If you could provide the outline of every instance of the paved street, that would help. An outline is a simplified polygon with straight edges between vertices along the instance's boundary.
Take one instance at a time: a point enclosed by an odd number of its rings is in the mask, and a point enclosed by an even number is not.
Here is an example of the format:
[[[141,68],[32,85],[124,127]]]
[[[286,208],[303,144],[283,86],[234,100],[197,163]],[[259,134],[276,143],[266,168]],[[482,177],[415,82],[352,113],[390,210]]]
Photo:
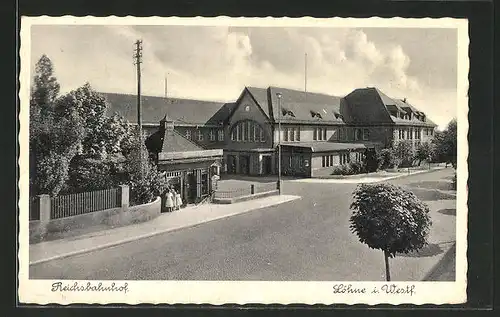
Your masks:
[[[356,236],[349,231],[351,194],[357,184],[304,183],[286,180],[284,187],[285,194],[300,195],[302,199],[203,224],[198,226],[163,234],[110,248],[30,266],[30,278],[69,279],[92,279],[198,280],[326,280],[381,281],[385,280],[383,255],[381,251],[372,250],[358,241]],[[391,260],[391,274],[394,280],[421,280],[431,264],[455,242],[455,197],[449,192],[447,187],[453,171],[447,169],[430,173],[419,174],[389,181],[396,184],[406,185],[430,205],[433,224],[429,247],[418,254],[405,255]]]

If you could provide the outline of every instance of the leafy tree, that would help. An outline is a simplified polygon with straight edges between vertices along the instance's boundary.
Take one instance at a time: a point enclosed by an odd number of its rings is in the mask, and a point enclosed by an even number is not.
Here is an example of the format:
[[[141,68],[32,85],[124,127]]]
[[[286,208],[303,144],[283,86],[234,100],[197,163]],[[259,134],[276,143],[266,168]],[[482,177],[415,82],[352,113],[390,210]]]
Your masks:
[[[34,79],[34,85],[30,97],[30,185],[31,195],[46,194],[56,195],[65,188],[68,177],[69,162],[80,150],[84,131],[80,126],[80,116],[74,111],[70,111],[64,116],[58,115],[54,110],[55,105],[59,102],[59,85],[53,74],[53,67],[49,58],[44,54],[37,64]]]
[[[146,147],[144,138],[139,138],[136,132],[133,138],[133,148],[127,158],[125,173],[125,177],[130,187],[130,200],[133,205],[148,203],[154,200],[157,196],[162,196],[168,187],[168,184],[165,177],[157,168],[157,167],[153,161],[149,159],[149,155]]]
[[[68,190],[73,192],[88,191],[103,189],[118,185],[123,168],[125,157],[131,150],[131,143],[132,129],[126,120],[116,114],[110,117],[106,113],[108,105],[104,97],[98,93],[87,83],[83,86],[62,97],[56,104],[55,111],[58,115],[63,117],[73,112],[77,113],[81,119],[79,123],[85,133],[81,143],[81,149],[70,164]]]
[[[351,205],[353,213],[350,219],[350,230],[356,234],[361,242],[367,244],[370,248],[382,250],[384,254],[386,271],[386,280],[390,281],[389,259],[400,253],[407,253],[418,250],[426,245],[431,223],[428,206],[421,201],[411,192],[391,184],[382,183],[378,184],[360,184],[353,193],[353,201]]]
[[[433,147],[431,143],[429,142],[422,142],[417,146],[414,159],[418,161],[418,165],[420,165],[422,161],[426,161],[430,163],[432,159],[433,155]]]
[[[34,105],[30,109],[43,112],[52,108],[54,102],[58,96],[60,90],[60,86],[56,78],[53,73],[54,71],[54,67],[51,60],[44,53],[40,58],[36,64],[32,90],[30,98],[30,105]]]
[[[437,159],[442,162],[451,163],[454,168],[456,168],[457,158],[457,122],[455,118],[448,124],[447,128],[443,131],[437,131],[434,135],[432,142],[435,147]]]
[[[413,161],[414,153],[412,145],[410,141],[406,140],[401,140],[394,145],[393,151],[395,159],[396,165],[400,167],[408,167],[412,165]]]
[[[385,148],[387,149],[382,149],[378,154],[378,156],[379,168],[383,169],[394,168],[395,164],[395,159],[393,150],[390,148]]]

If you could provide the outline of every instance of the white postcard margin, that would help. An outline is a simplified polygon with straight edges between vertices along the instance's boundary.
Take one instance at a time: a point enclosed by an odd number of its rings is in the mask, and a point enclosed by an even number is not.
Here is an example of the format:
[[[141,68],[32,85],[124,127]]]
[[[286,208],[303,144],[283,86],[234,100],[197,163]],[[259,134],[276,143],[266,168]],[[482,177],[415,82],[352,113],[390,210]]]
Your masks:
[[[20,89],[19,176],[19,239],[18,294],[20,303],[49,304],[55,303],[65,305],[75,303],[100,304],[120,303],[131,304],[149,303],[154,304],[209,304],[218,305],[230,303],[235,304],[353,304],[456,304],[466,302],[467,274],[467,233],[468,127],[468,80],[469,64],[468,49],[468,20],[448,18],[433,19],[383,18],[337,18],[319,19],[307,17],[301,18],[231,18],[227,17],[207,18],[151,17],[143,18],[131,17],[77,17],[69,16],[57,17],[41,16],[37,17],[22,17],[20,35],[21,42],[20,57]],[[40,24],[85,25],[200,25],[290,27],[340,27],[454,28],[458,31],[457,93],[458,151],[456,233],[456,282],[390,282],[402,288],[414,287],[414,293],[394,294],[384,292],[372,293],[373,288],[381,289],[387,282],[348,282],[322,281],[318,282],[234,281],[101,281],[107,285],[114,284],[123,291],[111,292],[51,292],[55,280],[29,280],[29,206],[29,145],[30,37],[31,26]],[[351,284],[357,289],[367,289],[365,294],[333,294],[332,287],[338,283]],[[60,281],[69,286],[74,284],[96,286],[100,281],[66,281]]]

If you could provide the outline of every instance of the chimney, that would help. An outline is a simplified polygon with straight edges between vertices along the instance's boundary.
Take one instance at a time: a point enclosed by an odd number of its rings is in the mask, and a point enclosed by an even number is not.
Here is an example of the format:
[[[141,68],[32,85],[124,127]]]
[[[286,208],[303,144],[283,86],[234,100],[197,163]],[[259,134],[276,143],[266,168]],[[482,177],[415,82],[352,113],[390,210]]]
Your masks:
[[[163,119],[160,122],[160,129],[164,131],[170,131],[174,130],[174,124],[173,120],[172,120],[165,115]]]
[[[407,101],[406,96],[404,99],[403,97],[403,102],[406,103],[406,99]]]

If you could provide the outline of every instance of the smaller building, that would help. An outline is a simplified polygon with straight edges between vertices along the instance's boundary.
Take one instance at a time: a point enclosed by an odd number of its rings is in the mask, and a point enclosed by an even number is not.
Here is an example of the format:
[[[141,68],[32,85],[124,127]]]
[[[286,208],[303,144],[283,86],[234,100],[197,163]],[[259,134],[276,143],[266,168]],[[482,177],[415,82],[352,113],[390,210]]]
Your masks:
[[[180,193],[184,203],[196,203],[208,195],[212,190],[212,176],[219,175],[223,151],[222,149],[214,149],[206,150],[186,138],[174,129],[174,122],[165,116],[161,121],[157,131],[151,134],[146,140],[146,146],[152,158],[157,164],[159,170],[164,172],[169,184]]]
[[[283,143],[281,146],[282,150],[281,161],[283,175],[288,175],[310,177],[319,176],[330,173],[333,167],[343,165],[352,162],[360,162],[367,148],[368,147],[363,144],[324,142],[302,142],[298,143]]]

